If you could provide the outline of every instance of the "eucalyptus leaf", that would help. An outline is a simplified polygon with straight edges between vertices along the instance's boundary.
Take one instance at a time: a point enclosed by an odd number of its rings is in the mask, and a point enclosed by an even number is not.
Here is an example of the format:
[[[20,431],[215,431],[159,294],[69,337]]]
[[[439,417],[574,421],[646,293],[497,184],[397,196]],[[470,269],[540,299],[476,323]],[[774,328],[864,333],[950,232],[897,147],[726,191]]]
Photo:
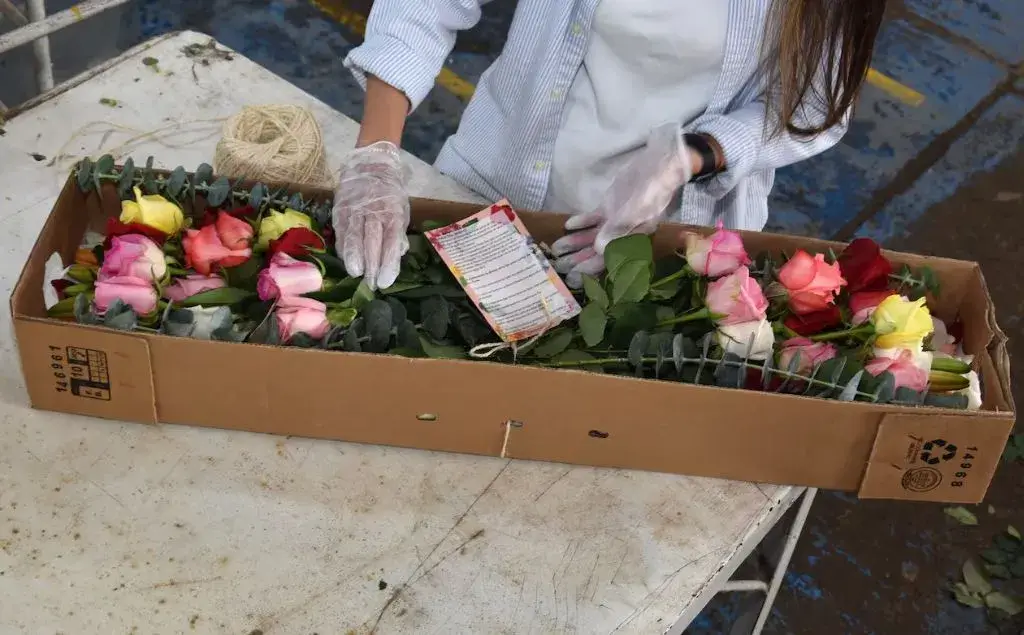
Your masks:
[[[266,186],[261,183],[258,183],[251,188],[249,195],[249,203],[254,209],[259,210],[268,194]]]
[[[1024,611],[1024,603],[1021,599],[1012,597],[998,591],[995,591],[988,594],[984,597],[985,605],[992,609],[1001,611],[1012,617],[1017,615]]]
[[[723,358],[717,365],[714,375],[718,386],[733,388],[743,385],[746,377],[746,369],[744,359],[737,355],[730,353],[726,353]]]
[[[421,345],[424,352],[429,358],[448,359],[466,359],[466,354],[465,350],[458,346],[444,345],[435,343],[427,337],[421,335],[420,340]]]
[[[445,298],[439,295],[435,295],[427,298],[420,304],[421,321],[426,333],[437,340],[443,339],[447,333],[450,321],[450,313],[449,304]]]
[[[414,323],[408,320],[404,320],[398,324],[396,336],[396,345],[400,348],[417,350],[422,351],[423,349],[419,333]]]
[[[343,349],[348,352],[362,352],[362,347],[357,333],[354,328],[350,328],[345,334],[342,341]]]
[[[987,575],[993,578],[1007,580],[1013,577],[1009,569],[1004,565],[998,565],[987,563],[982,567]]]
[[[385,298],[385,300],[390,307],[393,323],[397,326],[408,319],[408,313],[405,305],[396,299],[391,297]]]
[[[120,198],[125,198],[132,192],[132,188],[134,184],[135,168],[133,159],[128,157],[122,167],[118,180],[117,187]]]
[[[318,348],[320,344],[319,340],[304,332],[296,332],[291,338],[288,343],[291,346],[301,348]]]
[[[650,334],[645,331],[638,331],[633,337],[629,345],[627,356],[629,363],[635,367],[641,367],[643,363],[643,359],[648,347],[650,340]]]
[[[926,393],[924,397],[924,405],[930,407],[966,410],[969,404],[967,395],[958,393]]]
[[[860,383],[863,376],[866,371],[864,370],[859,370],[849,381],[836,398],[838,401],[854,401],[856,398]]]
[[[153,169],[154,162],[154,158],[151,156],[147,158],[142,177],[142,188],[145,193],[150,194],[158,194],[158,188]]]
[[[210,184],[213,180],[213,169],[209,164],[201,163],[196,169],[194,175],[194,179],[196,183],[204,185]]]
[[[452,320],[455,329],[467,346],[471,348],[483,342],[493,338],[493,332],[478,314],[469,310],[458,310]]]
[[[168,195],[173,198],[178,198],[187,182],[187,176],[185,170],[180,165],[171,172],[165,185],[165,190]]]
[[[1004,550],[996,548],[989,548],[982,551],[979,555],[986,562],[997,565],[1006,564],[1012,561],[1012,557],[1005,552]]]
[[[543,336],[538,342],[531,352],[533,355],[542,359],[549,359],[564,352],[570,345],[574,337],[573,332],[566,328],[558,328]]]
[[[601,306],[596,303],[592,303],[585,306],[581,312],[578,318],[581,334],[587,346],[592,347],[598,346],[604,338],[608,318]]]
[[[169,308],[164,317],[161,323],[161,331],[168,335],[182,337],[190,337],[194,329],[194,316],[192,312],[187,310],[170,308],[169,304]]]
[[[387,350],[390,341],[393,324],[393,316],[390,304],[383,300],[375,299],[364,308],[362,313],[365,320],[367,333],[369,337],[368,348],[369,352],[383,352]]]
[[[209,205],[214,208],[220,207],[227,201],[231,191],[231,185],[227,178],[223,177],[219,177],[216,181],[209,185],[206,198]]]
[[[103,325],[109,328],[126,331],[131,331],[137,328],[139,321],[137,314],[129,306],[125,310],[117,311],[113,306],[108,309],[103,318]]]

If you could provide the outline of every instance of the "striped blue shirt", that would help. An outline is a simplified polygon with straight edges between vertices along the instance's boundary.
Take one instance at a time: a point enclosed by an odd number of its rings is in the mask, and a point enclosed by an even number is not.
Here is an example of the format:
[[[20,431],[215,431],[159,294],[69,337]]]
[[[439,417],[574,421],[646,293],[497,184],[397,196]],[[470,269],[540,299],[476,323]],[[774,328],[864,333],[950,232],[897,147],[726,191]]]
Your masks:
[[[455,134],[447,140],[434,164],[440,171],[490,200],[506,198],[518,209],[541,209],[546,196],[555,142],[562,117],[564,101],[554,97],[565,94],[582,62],[587,48],[591,23],[600,0],[519,0],[503,52],[483,74]],[[845,124],[809,140],[769,134],[770,123],[763,98],[764,83],[759,64],[769,0],[710,0],[730,3],[723,69],[706,111],[690,122],[679,122],[683,132],[700,132],[714,137],[724,150],[728,170],[705,182],[685,185],[675,220],[694,225],[711,225],[719,220],[732,229],[762,230],[768,219],[767,199],[773,183],[775,169],[811,157],[835,145],[846,131]],[[345,62],[363,86],[368,73],[406,93],[414,109],[426,98],[454,45],[457,31],[470,29],[480,20],[483,0],[375,0],[370,14],[364,43],[350,52]],[[808,105],[796,123],[812,123],[823,115]]]

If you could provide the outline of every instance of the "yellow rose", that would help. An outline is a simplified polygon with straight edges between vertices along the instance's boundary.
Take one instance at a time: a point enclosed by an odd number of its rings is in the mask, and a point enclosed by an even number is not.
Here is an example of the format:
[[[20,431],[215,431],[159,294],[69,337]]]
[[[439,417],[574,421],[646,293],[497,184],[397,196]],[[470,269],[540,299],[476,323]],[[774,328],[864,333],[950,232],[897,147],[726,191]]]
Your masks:
[[[870,317],[878,336],[874,346],[881,349],[919,349],[925,337],[932,333],[933,325],[930,313],[923,298],[912,301],[897,295],[891,295],[881,302]]]
[[[278,239],[284,233],[290,229],[297,227],[312,229],[312,222],[309,216],[300,212],[286,208],[284,212],[270,211],[262,218],[259,228],[259,236],[257,244],[257,248],[264,250],[268,248],[270,240]]]
[[[179,206],[159,195],[143,195],[137,186],[134,190],[136,201],[128,200],[122,202],[122,212],[119,219],[123,223],[137,223],[151,227],[171,236],[180,232],[184,225],[184,216]]]

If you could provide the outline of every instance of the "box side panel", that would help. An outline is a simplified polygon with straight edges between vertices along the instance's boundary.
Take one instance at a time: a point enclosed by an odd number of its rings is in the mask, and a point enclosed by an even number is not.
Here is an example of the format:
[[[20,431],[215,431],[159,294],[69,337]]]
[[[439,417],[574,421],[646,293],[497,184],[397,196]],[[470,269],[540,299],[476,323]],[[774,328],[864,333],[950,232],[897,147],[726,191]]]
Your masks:
[[[994,417],[906,414],[888,414],[881,424],[859,494],[863,498],[901,499],[940,502],[976,503],[981,501],[999,464],[1005,443],[1014,425],[1011,417]]]
[[[94,327],[86,327],[52,321],[21,317],[16,319],[15,326],[22,366],[31,403],[35,408],[113,419],[155,423],[157,419],[155,404],[153,378],[147,341],[140,337]]]

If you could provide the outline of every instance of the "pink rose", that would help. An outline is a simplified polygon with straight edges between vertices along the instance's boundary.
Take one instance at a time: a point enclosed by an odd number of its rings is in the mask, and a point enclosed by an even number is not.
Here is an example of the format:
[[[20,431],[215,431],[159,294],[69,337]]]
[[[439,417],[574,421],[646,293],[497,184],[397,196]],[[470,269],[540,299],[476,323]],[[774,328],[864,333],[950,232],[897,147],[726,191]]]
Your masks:
[[[156,309],[158,298],[157,292],[151,280],[130,276],[117,276],[97,281],[95,285],[95,304],[98,312],[103,313],[118,299],[129,305],[137,314],[142,315],[150,314]]]
[[[789,295],[789,306],[795,314],[806,314],[823,310],[832,305],[836,294],[845,283],[838,264],[827,264],[822,253],[812,256],[805,251],[799,249],[794,255],[780,270],[778,276],[781,283],[786,289]]]
[[[699,274],[714,278],[729,274],[742,266],[748,266],[751,262],[738,233],[724,229],[720,220],[716,232],[706,237],[692,233],[685,234],[685,257],[688,264]]]
[[[199,229],[188,229],[182,240],[187,266],[193,268],[202,275],[210,275],[214,266],[225,267],[232,267],[242,264],[251,257],[252,253],[249,243],[253,235],[252,227],[246,222],[221,211],[213,224],[206,225]]]
[[[739,267],[733,273],[709,283],[705,299],[706,306],[711,313],[723,316],[717,321],[721,325],[730,325],[748,322],[757,322],[765,319],[768,303],[757,281],[750,277],[749,270],[745,267]]]
[[[226,283],[224,279],[218,276],[206,276],[193,274],[183,278],[178,278],[170,285],[164,288],[164,297],[174,302],[181,302],[187,298],[202,292],[214,289],[225,287]]]
[[[850,308],[853,314],[852,319],[852,324],[856,326],[864,323],[868,321],[875,310],[881,302],[891,295],[895,295],[897,292],[890,290],[884,290],[880,291],[861,291],[850,294]]]
[[[919,392],[927,388],[929,379],[928,372],[915,363],[914,354],[909,350],[904,349],[892,357],[880,356],[872,358],[865,366],[865,370],[876,377],[887,371],[894,376],[896,387],[906,387]]]
[[[779,355],[779,368],[788,370],[794,358],[797,358],[796,373],[804,375],[811,372],[818,364],[836,357],[839,349],[833,344],[822,342],[815,342],[805,337],[796,337],[785,341]]]
[[[166,273],[167,269],[164,253],[159,245],[149,238],[140,234],[127,234],[110,238],[110,248],[105,251],[103,264],[99,272],[99,279],[123,276],[139,278],[151,281],[162,279]]]
[[[297,333],[305,333],[314,338],[321,338],[326,334],[330,327],[326,314],[327,306],[323,303],[312,299],[295,296],[284,296],[279,299],[275,313],[280,337],[282,342],[287,342]]]
[[[323,283],[322,271],[315,264],[298,260],[283,252],[277,252],[271,259],[270,266],[259,273],[257,284],[257,289],[259,296],[262,300],[268,300],[280,297],[297,296],[307,293],[321,290]]]

